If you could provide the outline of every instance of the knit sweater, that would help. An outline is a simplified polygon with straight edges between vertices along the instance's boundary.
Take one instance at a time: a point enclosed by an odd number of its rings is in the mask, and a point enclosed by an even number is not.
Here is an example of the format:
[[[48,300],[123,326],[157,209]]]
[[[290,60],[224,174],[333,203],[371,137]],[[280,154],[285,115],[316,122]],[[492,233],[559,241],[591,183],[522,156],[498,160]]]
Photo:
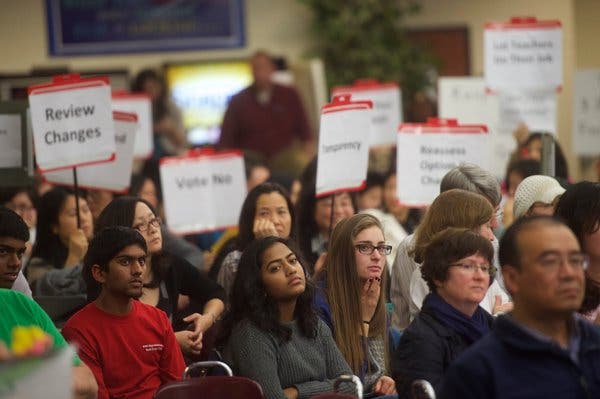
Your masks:
[[[316,394],[332,391],[335,379],[343,374],[352,374],[350,369],[336,345],[327,326],[320,319],[317,328],[317,333],[314,339],[308,338],[303,335],[296,322],[285,324],[292,329],[291,340],[282,343],[271,333],[262,330],[250,321],[242,321],[234,327],[224,353],[226,359],[232,367],[235,375],[247,377],[256,381],[262,386],[266,399],[286,399],[282,389],[294,387],[299,391],[298,399],[308,398]],[[353,386],[345,384],[340,387],[349,393],[353,393]]]

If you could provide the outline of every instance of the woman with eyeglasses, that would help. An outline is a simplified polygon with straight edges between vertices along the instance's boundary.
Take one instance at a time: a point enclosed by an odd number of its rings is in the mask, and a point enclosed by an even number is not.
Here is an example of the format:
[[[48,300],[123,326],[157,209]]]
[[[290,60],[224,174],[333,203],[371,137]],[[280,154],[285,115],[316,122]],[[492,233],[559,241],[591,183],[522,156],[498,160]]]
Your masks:
[[[331,237],[330,248],[321,271],[315,278],[319,288],[315,300],[316,305],[322,319],[330,327],[337,345],[356,376],[361,378],[367,394],[373,397],[381,395],[395,395],[395,384],[389,376],[389,324],[387,318],[384,292],[389,275],[387,271],[386,257],[391,251],[391,246],[386,244],[381,224],[376,218],[368,214],[357,214],[339,222],[334,229]]]
[[[452,189],[442,193],[432,202],[414,236],[414,244],[411,249],[406,248],[407,261],[416,264],[410,280],[410,295],[409,308],[411,320],[419,311],[426,296],[431,291],[422,277],[422,273],[418,266],[422,262],[423,252],[434,235],[449,227],[467,228],[479,234],[491,242],[495,240],[492,230],[492,222],[495,217],[493,208],[489,201],[483,196],[473,192],[457,189]],[[507,295],[496,281],[486,293],[481,304],[483,308],[493,315],[504,313],[512,308],[512,304],[509,300]]]
[[[140,198],[125,196],[114,199],[102,212],[97,221],[98,232],[104,227],[117,226],[132,227],[140,232],[147,242],[148,252],[146,272],[142,277],[144,284],[140,301],[163,310],[171,320],[176,336],[184,355],[192,356],[200,355],[203,335],[214,324],[224,310],[224,291],[220,286],[200,273],[195,267],[175,254],[168,254],[163,251],[163,239],[160,228],[161,222],[150,203]],[[179,295],[188,295],[192,303],[189,307],[200,310],[188,315],[178,308]],[[94,290],[91,284],[88,288],[88,301],[94,300],[99,293]],[[190,324],[194,327],[188,330]]]
[[[479,306],[495,276],[496,271],[493,265],[494,250],[490,240],[470,229],[450,227],[434,235],[423,251],[421,273],[430,290],[423,303],[421,310],[402,335],[398,346],[392,358],[392,372],[400,398],[410,397],[411,385],[415,380],[427,380],[438,393],[445,372],[452,361],[467,348],[489,331],[494,318]]]

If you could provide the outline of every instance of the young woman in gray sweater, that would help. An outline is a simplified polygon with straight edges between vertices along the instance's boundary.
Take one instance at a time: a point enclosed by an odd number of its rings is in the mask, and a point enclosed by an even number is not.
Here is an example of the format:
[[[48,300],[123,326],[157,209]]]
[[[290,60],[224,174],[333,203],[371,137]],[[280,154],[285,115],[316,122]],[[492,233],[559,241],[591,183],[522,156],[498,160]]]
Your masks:
[[[253,242],[242,254],[232,290],[230,311],[224,321],[225,358],[231,365],[235,374],[253,379],[261,385],[267,399],[307,398],[319,393],[333,391],[333,381],[342,374],[351,374],[351,370],[335,344],[328,328],[317,316],[313,307],[314,288],[307,279],[305,266],[301,263],[293,245],[286,239],[270,236]]]

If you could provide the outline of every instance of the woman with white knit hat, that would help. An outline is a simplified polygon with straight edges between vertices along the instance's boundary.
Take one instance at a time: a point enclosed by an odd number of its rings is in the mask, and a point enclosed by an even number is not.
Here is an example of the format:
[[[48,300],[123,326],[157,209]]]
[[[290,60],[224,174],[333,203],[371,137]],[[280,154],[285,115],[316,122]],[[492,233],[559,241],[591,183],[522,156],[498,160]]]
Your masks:
[[[552,216],[558,200],[565,190],[554,177],[539,175],[534,175],[526,178],[519,184],[516,190],[514,199],[513,212],[515,220],[522,216],[547,215]]]

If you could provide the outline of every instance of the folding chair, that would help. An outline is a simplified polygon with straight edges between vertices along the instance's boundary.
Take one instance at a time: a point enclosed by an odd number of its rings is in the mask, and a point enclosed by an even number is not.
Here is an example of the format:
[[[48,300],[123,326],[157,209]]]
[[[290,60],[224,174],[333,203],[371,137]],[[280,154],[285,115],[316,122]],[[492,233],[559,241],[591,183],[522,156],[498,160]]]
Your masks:
[[[411,399],[436,399],[436,395],[434,390],[431,384],[426,380],[420,379],[412,382],[411,387]]]
[[[362,384],[360,380],[357,376],[353,375],[342,375],[336,379],[334,383],[333,392],[320,394],[314,396],[310,399],[355,399],[357,398],[362,399],[363,395],[363,388]],[[339,387],[342,383],[353,383],[356,388],[356,396],[348,394],[342,393],[337,392]]]
[[[265,399],[263,394],[262,389],[258,383],[250,379],[243,377],[234,377],[232,371],[226,363],[215,361],[196,362],[185,368],[182,381],[174,381],[166,384],[159,389],[154,396],[154,399],[220,399],[224,398],[237,399]],[[221,367],[227,372],[228,376],[209,376],[197,378],[188,378],[193,369],[200,368],[208,368],[216,366]]]

